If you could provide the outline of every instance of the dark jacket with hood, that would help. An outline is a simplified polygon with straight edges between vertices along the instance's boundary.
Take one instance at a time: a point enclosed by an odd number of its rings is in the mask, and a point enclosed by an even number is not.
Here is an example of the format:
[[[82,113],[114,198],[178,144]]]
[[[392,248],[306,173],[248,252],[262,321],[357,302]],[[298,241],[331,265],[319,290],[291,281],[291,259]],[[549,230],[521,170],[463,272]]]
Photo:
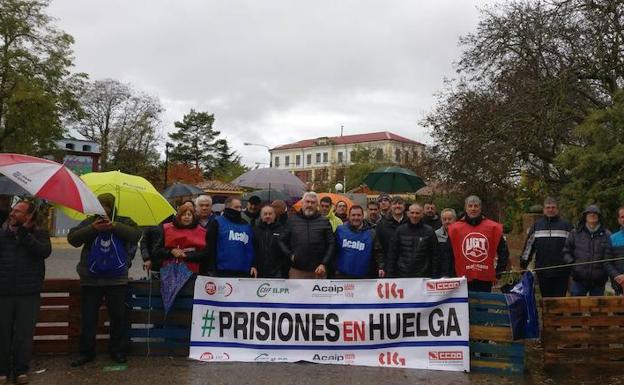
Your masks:
[[[375,229],[377,237],[377,241],[380,245],[384,256],[384,266],[386,266],[386,271],[388,264],[388,256],[390,243],[392,238],[393,238],[398,227],[403,224],[409,222],[407,215],[404,214],[400,221],[395,220],[392,215],[388,215],[381,218],[377,225]]]
[[[279,244],[280,238],[284,232],[284,228],[280,223],[276,222],[269,224],[261,221],[253,228],[254,234],[253,240],[256,259],[255,265],[258,271],[258,278],[287,278],[290,265],[288,255],[285,255]]]
[[[535,267],[538,268],[562,265],[565,264],[563,257],[563,248],[572,228],[570,224],[558,216],[552,217],[548,217],[544,216],[535,223],[529,230],[527,239],[525,243],[523,252],[520,259],[521,266],[524,270],[529,264],[535,253]],[[570,273],[571,268],[549,269],[537,272],[542,276],[547,277],[568,276]]]
[[[126,269],[124,273],[117,277],[96,277],[91,275],[88,270],[88,258],[92,245],[99,233],[92,225],[95,221],[96,217],[89,217],[70,230],[67,237],[68,242],[75,247],[82,247],[80,258],[77,269],[80,279],[80,284],[84,286],[98,286],[121,285],[127,284],[128,278],[128,271],[137,248],[141,233],[136,224],[132,219],[115,215],[113,209],[113,228],[112,230],[113,234],[122,240],[128,252]],[[102,194],[98,198],[101,202],[105,202],[114,208],[114,198],[112,194]]]
[[[30,230],[20,225],[15,233],[4,226],[0,229],[0,297],[40,294],[45,273],[45,265],[44,261],[51,253],[50,237],[47,231],[35,228]]]
[[[388,261],[387,270],[390,277],[408,278],[433,277],[438,277],[438,241],[433,229],[420,221],[415,224],[408,222],[399,226],[389,246],[387,261]]]
[[[332,260],[335,250],[335,236],[329,221],[326,217],[317,212],[313,215],[308,217],[303,215],[301,211],[289,218],[288,226],[280,242],[280,246],[285,254],[291,259],[291,263],[293,268],[306,271],[314,271],[320,264],[324,264],[326,268],[331,267]]]
[[[563,251],[563,258],[566,263],[573,263],[597,261],[613,258],[613,249],[611,243],[611,234],[601,223],[595,231],[590,231],[586,225],[586,217],[589,212],[600,214],[599,210],[594,206],[589,206],[583,213],[582,218],[577,228],[571,231],[565,243]],[[575,281],[582,282],[588,285],[600,285],[606,283],[608,276],[607,268],[605,263],[592,263],[572,267],[572,276]]]

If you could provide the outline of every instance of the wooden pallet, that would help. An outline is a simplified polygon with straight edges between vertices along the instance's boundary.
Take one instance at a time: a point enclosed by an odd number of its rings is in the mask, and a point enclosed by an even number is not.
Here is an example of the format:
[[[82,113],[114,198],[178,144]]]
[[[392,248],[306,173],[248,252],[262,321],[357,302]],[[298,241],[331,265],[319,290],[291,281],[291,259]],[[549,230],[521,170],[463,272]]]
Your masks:
[[[132,307],[130,318],[131,326],[129,333],[131,341],[131,354],[152,355],[187,356],[189,352],[191,325],[194,284],[194,280],[190,280],[179,293],[169,313],[165,316],[160,290],[160,281],[133,281],[129,286],[130,303]]]
[[[471,371],[508,375],[518,375],[524,373],[524,344],[520,342],[513,342],[508,308],[503,294],[494,293],[469,292],[470,329],[470,349]]]
[[[624,368],[624,297],[618,296],[608,297],[580,297],[546,298],[542,299],[543,319],[543,333],[542,338],[544,349],[544,359],[546,366],[563,365],[589,364],[593,367],[614,367]]]

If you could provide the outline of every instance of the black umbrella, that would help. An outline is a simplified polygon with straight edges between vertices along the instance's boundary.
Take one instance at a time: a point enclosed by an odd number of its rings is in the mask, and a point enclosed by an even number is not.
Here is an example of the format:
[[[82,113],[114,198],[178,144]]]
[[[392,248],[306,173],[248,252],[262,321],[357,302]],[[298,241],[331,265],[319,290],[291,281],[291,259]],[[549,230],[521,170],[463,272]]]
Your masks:
[[[0,174],[0,195],[8,195],[27,196],[31,196],[31,194],[19,185],[8,178]]]
[[[196,195],[203,194],[204,192],[203,190],[195,186],[186,184],[179,183],[175,183],[162,192],[162,194],[166,199],[170,199],[178,197]]]
[[[244,200],[248,200],[252,196],[257,196],[264,202],[271,202],[275,200],[280,200],[289,201],[290,197],[286,194],[280,191],[271,189],[265,189],[261,190],[258,190],[250,192],[244,194],[242,198]]]

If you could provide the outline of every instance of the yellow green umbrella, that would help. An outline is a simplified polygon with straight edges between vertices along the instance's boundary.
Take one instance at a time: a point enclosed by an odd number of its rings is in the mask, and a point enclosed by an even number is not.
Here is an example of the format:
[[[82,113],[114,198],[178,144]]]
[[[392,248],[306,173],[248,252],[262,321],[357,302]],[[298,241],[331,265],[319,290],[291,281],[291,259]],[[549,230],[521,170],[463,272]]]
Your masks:
[[[81,178],[96,196],[101,194],[108,193],[112,194],[115,198],[116,215],[121,216],[128,217],[135,221],[139,226],[145,226],[156,225],[160,223],[169,216],[175,214],[175,210],[165,198],[154,188],[152,184],[142,177],[123,173],[119,171],[113,171],[109,172],[94,172],[82,175]],[[63,209],[71,218],[80,220],[85,218],[84,214],[68,209]]]

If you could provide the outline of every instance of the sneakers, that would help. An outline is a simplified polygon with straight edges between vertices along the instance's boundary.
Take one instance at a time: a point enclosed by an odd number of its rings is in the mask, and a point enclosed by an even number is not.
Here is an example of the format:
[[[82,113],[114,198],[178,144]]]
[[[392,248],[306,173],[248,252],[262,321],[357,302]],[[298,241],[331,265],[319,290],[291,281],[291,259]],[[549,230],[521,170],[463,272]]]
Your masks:
[[[16,380],[16,384],[21,385],[30,383],[29,382],[29,376],[26,374],[21,374],[17,376]]]
[[[94,361],[94,357],[92,356],[87,356],[81,355],[78,359],[72,362],[71,361],[71,366],[74,367],[80,367],[90,362]]]

